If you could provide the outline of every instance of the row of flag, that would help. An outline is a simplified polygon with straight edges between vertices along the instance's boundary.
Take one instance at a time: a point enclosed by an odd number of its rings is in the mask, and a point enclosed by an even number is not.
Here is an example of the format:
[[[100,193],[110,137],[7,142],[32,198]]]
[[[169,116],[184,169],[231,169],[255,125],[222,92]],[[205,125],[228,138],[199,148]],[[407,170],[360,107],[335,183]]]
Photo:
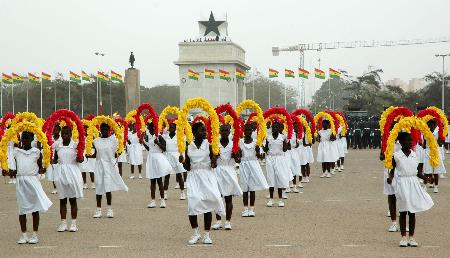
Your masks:
[[[298,72],[298,77],[306,79],[310,78],[309,77],[309,71],[299,67]],[[342,73],[338,70],[334,70],[336,69],[329,68],[329,77],[332,78],[340,78]],[[326,77],[325,72],[322,70],[315,68],[314,71],[315,78],[321,79],[325,79]],[[269,68],[269,78],[275,78],[279,77],[279,71],[275,70],[276,69]],[[293,70],[285,69],[285,78],[295,78],[295,74]]]
[[[220,69],[218,70],[219,74],[219,78],[223,80],[229,81],[231,79],[230,72]],[[207,67],[204,71],[204,78],[207,79],[214,79],[216,74],[216,70],[207,69]],[[188,69],[188,78],[194,80],[198,80],[200,76],[200,73],[195,71],[191,69]],[[246,75],[245,71],[244,71],[237,69],[235,71],[235,78],[239,80],[244,80]]]
[[[42,72],[40,76],[29,72],[27,76],[22,76],[15,73],[9,74],[2,73],[2,83],[7,84],[18,84],[22,83],[27,80],[31,82],[39,83],[42,79],[42,82],[49,82],[52,80],[51,75],[44,72]],[[123,82],[123,76],[118,73],[111,70],[110,74],[99,71],[97,72],[97,76],[98,80],[105,82]],[[86,73],[85,71],[81,71],[81,74],[71,71],[69,71],[69,78],[70,82],[80,83],[84,81],[87,82],[91,82],[92,80],[91,76]]]

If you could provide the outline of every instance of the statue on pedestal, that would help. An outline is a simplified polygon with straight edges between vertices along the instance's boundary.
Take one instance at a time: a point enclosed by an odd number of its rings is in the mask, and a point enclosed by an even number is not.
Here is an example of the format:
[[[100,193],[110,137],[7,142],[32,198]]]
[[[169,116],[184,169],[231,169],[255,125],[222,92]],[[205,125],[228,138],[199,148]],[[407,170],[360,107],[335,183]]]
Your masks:
[[[131,64],[131,68],[135,68],[134,67],[135,58],[133,52],[131,52],[129,59],[129,63]]]

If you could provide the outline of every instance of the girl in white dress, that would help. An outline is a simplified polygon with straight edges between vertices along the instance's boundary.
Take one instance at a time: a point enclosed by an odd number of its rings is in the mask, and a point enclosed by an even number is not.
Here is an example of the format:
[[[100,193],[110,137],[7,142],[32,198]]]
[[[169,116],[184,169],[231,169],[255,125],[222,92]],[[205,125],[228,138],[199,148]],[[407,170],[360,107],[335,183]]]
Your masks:
[[[396,196],[400,215],[400,229],[402,237],[400,244],[401,247],[406,247],[408,246],[417,247],[418,245],[414,239],[415,223],[416,225],[415,213],[429,210],[434,204],[431,198],[425,190],[421,186],[417,176],[422,177],[422,173],[418,169],[418,162],[416,153],[411,150],[412,142],[411,135],[404,132],[399,133],[398,139],[402,147],[399,151],[395,152],[393,158],[393,168],[390,172],[387,182],[391,184],[395,173],[397,174]],[[406,237],[406,215],[409,214],[409,241]]]
[[[310,183],[310,164],[314,163],[314,158],[312,150],[312,145],[314,142],[314,138],[312,138],[313,143],[309,143],[308,137],[307,137],[306,133],[303,134],[302,143],[303,147],[301,150],[300,160],[301,166],[301,170],[303,178],[302,183]],[[302,131],[306,132],[306,130],[304,126]]]
[[[433,134],[439,146],[438,149],[439,159],[439,163],[438,167],[434,168],[430,166],[429,162],[430,156],[430,151],[428,145],[425,140],[425,147],[423,153],[423,170],[425,175],[427,176],[424,182],[426,183],[430,183],[434,193],[438,193],[439,191],[438,187],[440,175],[446,174],[445,166],[443,160],[445,159],[444,155],[445,155],[442,149],[442,143],[439,139],[438,134],[438,128],[435,120],[430,120],[426,123]]]
[[[53,186],[53,192],[52,190],[51,194],[57,194],[57,191],[56,186],[54,180],[54,171],[55,169],[56,171],[58,164],[51,164],[47,169],[46,173],[46,177],[48,181],[52,182]],[[61,140],[60,134],[61,128],[59,124],[56,124],[53,129],[52,135],[54,143],[62,141]],[[53,156],[55,151],[53,148],[52,150],[52,154]]]
[[[95,170],[95,178],[97,207],[93,218],[102,218],[102,211],[101,207],[102,203],[102,195],[106,194],[107,204],[107,217],[113,219],[114,215],[112,207],[112,192],[117,191],[129,191],[118,171],[116,155],[118,147],[118,141],[114,135],[109,136],[110,126],[103,122],[100,126],[100,136],[93,141],[93,145],[95,152],[92,157],[96,158]]]
[[[317,161],[322,163],[322,168],[323,174],[319,177],[324,178],[330,178],[331,174],[330,172],[332,167],[332,163],[333,163],[338,159],[338,155],[337,150],[331,142],[336,140],[335,135],[332,135],[330,127],[330,122],[327,120],[322,120],[322,129],[318,133],[318,138],[319,144],[318,148]]]
[[[84,159],[82,163],[80,163],[80,169],[82,173],[83,185],[83,189],[88,189],[87,182],[87,175],[85,174],[89,173],[90,178],[91,182],[91,189],[95,189],[94,178],[95,158],[87,158],[85,153],[84,158]],[[87,134],[88,126],[86,125],[84,125],[86,139],[87,138]]]
[[[245,124],[244,129],[244,139],[241,139],[240,144],[240,174],[239,172],[240,180],[240,185],[243,192],[243,198],[244,210],[242,213],[242,217],[255,217],[254,204],[255,206],[255,191],[265,190],[269,188],[258,160],[263,158],[260,152],[260,147],[256,144],[256,140],[252,136],[252,124]],[[250,209],[249,206],[249,196],[250,198]]]
[[[127,146],[125,146],[124,150],[118,158],[117,160],[119,173],[122,178],[123,163],[127,163]]]
[[[341,136],[341,135],[343,128],[341,125],[338,129],[336,143],[337,143],[338,151],[338,158],[336,164],[336,169],[338,172],[342,172],[344,169],[344,160],[345,156],[346,146],[344,146],[344,143],[346,143],[346,139],[345,136]]]
[[[217,158],[212,152],[211,147],[206,139],[206,129],[202,122],[197,122],[192,127],[192,131],[194,135],[194,139],[192,143],[187,146],[185,156],[184,164],[185,168],[188,172],[187,182],[187,190],[188,214],[191,226],[194,231],[192,236],[188,243],[192,245],[197,243],[201,238],[198,227],[197,215],[204,214],[204,219],[205,233],[203,240],[203,244],[213,244],[209,233],[211,228],[212,216],[212,211],[221,216],[225,216],[225,210],[218,186],[217,179],[214,173],[213,169],[217,167]]]
[[[289,160],[291,163],[291,170],[293,178],[292,183],[292,185],[290,185],[290,189],[286,189],[286,193],[299,193],[299,191],[296,187],[303,188],[303,186],[301,183],[302,177],[301,170],[299,153],[298,149],[300,145],[300,144],[297,138],[298,128],[297,123],[293,123],[294,131],[292,134],[292,138],[290,140],[290,149],[286,152],[286,156]],[[297,182],[297,176],[298,178],[298,185]]]
[[[130,179],[134,179],[135,178],[134,174],[135,168],[136,165],[138,168],[138,174],[139,172],[138,178],[141,179],[143,178],[141,174],[142,171],[143,157],[142,140],[139,139],[136,130],[135,125],[134,123],[129,125],[130,130],[128,134],[127,147],[127,151],[128,155],[129,163],[131,167],[131,174]]]
[[[52,203],[46,195],[37,176],[42,172],[42,156],[40,150],[31,146],[34,135],[29,132],[22,132],[21,141],[22,148],[15,148],[13,156],[17,167],[11,172],[17,176],[16,190],[17,202],[19,214],[19,220],[22,233],[21,238],[16,242],[19,244],[23,244],[27,243],[31,244],[35,244],[39,242],[37,234],[39,226],[39,212],[46,212],[52,204]],[[30,239],[27,234],[27,228],[26,215],[31,213],[33,218],[33,233]]]
[[[233,209],[233,205],[232,200],[233,196],[242,196],[242,191],[239,184],[235,168],[236,162],[238,159],[238,155],[233,154],[232,151],[233,144],[229,137],[231,134],[231,126],[228,124],[223,124],[220,128],[220,132],[221,136],[220,141],[220,154],[217,161],[217,167],[215,171],[219,189],[221,194],[225,198],[226,219],[225,223],[222,227],[221,217],[218,213],[216,216],[217,222],[213,225],[212,229],[216,230],[224,228],[226,230],[232,230],[231,221],[230,223]]]
[[[7,149],[8,165],[9,170],[15,170],[16,166],[14,156],[14,150],[16,146],[13,140],[9,141]],[[9,184],[16,184],[16,176],[12,174],[14,173],[9,173],[10,175],[10,179],[8,183]]]
[[[152,122],[147,125],[147,131],[144,136],[144,146],[148,152],[146,163],[146,178],[150,179],[150,184],[151,200],[147,207],[150,208],[155,208],[156,204],[155,200],[156,184],[158,184],[160,195],[160,208],[165,208],[166,206],[164,196],[164,192],[163,177],[169,174],[172,168],[169,162],[166,157],[163,153],[166,149],[166,143],[163,137],[160,135],[157,137],[154,133],[154,128]]]
[[[286,205],[282,199],[284,190],[289,186],[289,182],[293,177],[290,169],[290,165],[286,157],[285,152],[289,149],[290,143],[281,132],[282,132],[282,125],[277,121],[272,122],[272,133],[268,135],[264,148],[264,150],[267,154],[266,159],[266,170],[267,182],[269,186],[269,199],[266,205],[268,207],[273,207],[273,198],[274,188],[278,188],[278,196],[279,198],[278,207],[283,207]]]
[[[175,174],[178,187],[181,191],[180,200],[185,200],[186,198],[184,187],[184,183],[183,174],[186,171],[183,166],[179,161],[178,143],[177,139],[176,130],[176,124],[170,121],[169,126],[169,133],[163,135],[166,145],[166,150],[165,155],[170,164],[172,168],[171,173]],[[165,176],[164,183],[164,196],[167,200],[168,196],[168,191],[170,178],[170,174]]]
[[[76,222],[78,210],[77,203],[77,199],[83,197],[83,183],[80,169],[78,165],[83,160],[77,160],[77,143],[72,140],[72,128],[66,126],[61,129],[61,136],[62,140],[53,144],[53,148],[55,151],[53,164],[57,162],[58,166],[54,173],[55,183],[58,191],[58,195],[60,202],[60,209],[61,223],[56,231],[63,232],[67,231],[74,232],[79,231]],[[72,219],[70,228],[67,227],[66,217],[67,215],[67,199],[69,200],[71,207],[71,217]]]

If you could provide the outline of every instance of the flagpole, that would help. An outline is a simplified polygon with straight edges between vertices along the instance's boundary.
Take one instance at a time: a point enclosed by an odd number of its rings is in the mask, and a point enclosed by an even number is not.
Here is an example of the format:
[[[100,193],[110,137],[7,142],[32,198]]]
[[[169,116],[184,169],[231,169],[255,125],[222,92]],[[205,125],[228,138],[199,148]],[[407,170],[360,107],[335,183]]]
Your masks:
[[[68,93],[69,100],[68,107],[70,111],[71,109],[71,83],[70,74],[69,77],[69,95]]]
[[[99,113],[99,93],[98,95],[99,91],[99,77],[97,72],[96,85],[96,111],[98,117]]]
[[[332,108],[332,104],[331,91],[331,78],[330,76],[328,81],[329,81],[328,85],[329,83],[328,87],[329,85],[329,98],[330,104],[329,108],[331,109]]]
[[[54,111],[56,111],[57,110],[56,105],[56,83],[54,86]]]
[[[286,110],[287,107],[287,88],[285,84],[284,89],[284,106]]]
[[[43,81],[41,77],[40,97],[40,116],[42,119],[43,115],[43,104],[42,106],[43,102],[42,104],[43,100]]]
[[[15,109],[14,96],[14,82],[12,85],[12,113],[15,113]]]
[[[82,80],[81,82],[81,118],[84,118],[84,95],[83,90],[84,92],[84,86]]]
[[[103,114],[103,110],[102,99],[102,89],[101,80],[99,80],[99,105],[100,113]]]
[[[3,118],[3,82],[1,82],[0,87],[1,85],[0,90],[0,107],[1,105],[0,110],[1,115]]]
[[[109,93],[110,97],[110,116],[112,117],[113,112],[112,103],[112,81],[110,81],[110,85],[109,83],[110,89]]]
[[[29,109],[29,91],[28,93],[29,89],[29,80],[28,83],[26,85],[26,110],[28,113]]]
[[[269,83],[268,88],[269,86],[268,100],[268,108],[272,107],[271,106],[271,86]]]

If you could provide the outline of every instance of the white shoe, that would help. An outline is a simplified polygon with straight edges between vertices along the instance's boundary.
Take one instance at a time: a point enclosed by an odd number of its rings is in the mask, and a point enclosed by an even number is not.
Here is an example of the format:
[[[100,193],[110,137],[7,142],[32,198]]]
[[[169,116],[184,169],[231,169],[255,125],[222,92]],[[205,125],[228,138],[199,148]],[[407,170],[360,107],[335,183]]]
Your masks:
[[[343,172],[343,169],[340,167],[338,167],[337,170],[339,172]]]
[[[393,224],[389,227],[388,231],[391,232],[396,232],[400,231],[400,230],[399,226],[395,223],[391,223]]]
[[[180,187],[179,183],[176,183],[176,185],[174,189],[180,189]]]
[[[8,184],[13,184],[13,180],[11,178],[8,182]],[[20,240],[20,239],[19,238],[19,240]]]
[[[67,224],[65,221],[63,222],[58,226],[57,231],[58,232],[64,232],[68,230]]]
[[[280,200],[279,199],[278,206],[279,207],[285,207],[285,205],[284,201]]]
[[[17,244],[24,244],[28,243],[29,239],[28,238],[27,233],[22,233],[22,235],[21,236],[17,242]]]
[[[102,212],[101,208],[97,208],[94,215],[93,214],[93,218],[101,218],[102,216]]]
[[[266,195],[266,199],[270,199],[270,195]]]
[[[310,178],[308,177],[306,177],[306,183],[310,183]]]
[[[165,200],[161,200],[160,203],[160,208],[166,208],[166,205]]]
[[[448,150],[447,149],[446,154],[450,154],[450,151]]]
[[[296,188],[295,186],[294,188],[297,189],[297,187],[300,188],[304,188],[303,184],[300,182],[299,182]]]
[[[405,236],[404,238],[403,236],[402,240],[400,240],[399,246],[402,247],[407,247],[408,246],[408,242]]]
[[[333,169],[332,169],[329,174],[334,175],[337,173],[335,171],[337,170]]]
[[[128,178],[130,179],[135,179],[135,176],[133,175]]]
[[[186,196],[184,191],[182,191],[180,195],[180,200],[186,200]]]
[[[227,230],[232,230],[231,222],[230,221],[226,221],[224,225],[224,229]]]
[[[28,243],[31,244],[35,244],[39,243],[38,237],[36,232],[33,232],[32,236],[31,237],[30,239],[29,237]]]
[[[12,184],[16,184],[17,181],[15,177],[14,179],[13,177]]]
[[[189,245],[193,245],[197,243],[201,238],[201,235],[199,234],[196,234],[192,235],[190,240],[188,242]]]
[[[390,211],[388,209],[386,216],[387,217],[391,217]]]
[[[110,207],[107,211],[107,218],[114,218],[114,215],[112,207],[111,209]]]
[[[331,174],[330,173],[326,173],[326,178],[331,178]]]
[[[91,187],[91,189],[96,189],[95,184],[92,184]]]
[[[249,217],[249,210],[248,209],[244,209],[244,210],[241,214],[242,217]]]
[[[164,200],[167,200],[168,198],[168,191],[164,191]]]
[[[214,230],[219,230],[223,228],[222,223],[221,221],[216,221],[216,223],[210,228]]]
[[[341,169],[344,170],[344,165],[341,165]]]
[[[156,207],[156,203],[155,200],[151,200],[149,204],[148,203],[147,208],[155,208]]]
[[[139,179],[143,179],[142,175],[140,173],[138,177]]]
[[[255,217],[256,215],[255,211],[253,210],[255,209],[250,209],[248,212],[248,216],[251,217]]]
[[[213,243],[210,237],[210,235],[205,233],[204,237],[203,238],[203,244],[205,244],[209,245]]]
[[[439,190],[437,184],[435,187],[434,185],[433,193],[439,193]]]
[[[418,243],[416,242],[414,238],[411,237],[409,240],[408,245],[412,247],[418,247]]]
[[[57,190],[55,189],[50,193],[53,194],[57,194]]]
[[[299,193],[299,189],[298,191],[297,186],[294,186],[294,188],[292,190],[293,193]],[[299,188],[301,186],[302,189],[304,187],[300,184]]]
[[[69,230],[71,232],[77,232],[78,230],[78,228],[76,224],[72,222],[70,227]]]
[[[83,187],[83,189],[88,189],[88,188],[87,184],[84,184]]]
[[[300,183],[308,183],[306,181],[306,177],[303,177]]]
[[[441,174],[440,173],[439,178],[444,179],[448,177],[444,174]]]
[[[324,178],[327,177],[327,173],[325,171],[320,177],[320,178]]]
[[[289,186],[284,192],[285,193],[291,193],[291,190]]]
[[[273,200],[271,199],[269,199],[266,205],[268,207],[273,207]]]

